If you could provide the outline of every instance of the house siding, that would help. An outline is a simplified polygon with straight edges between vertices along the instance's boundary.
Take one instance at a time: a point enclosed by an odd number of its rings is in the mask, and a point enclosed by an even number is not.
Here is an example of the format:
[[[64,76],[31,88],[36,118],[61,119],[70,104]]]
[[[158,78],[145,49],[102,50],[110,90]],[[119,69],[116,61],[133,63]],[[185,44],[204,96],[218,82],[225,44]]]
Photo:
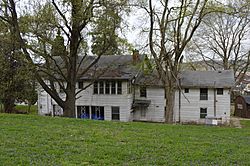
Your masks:
[[[93,85],[90,86],[86,89],[81,92],[77,95],[76,106],[103,106],[104,108],[104,120],[112,120],[112,116],[111,107],[119,107],[120,115],[120,121],[128,121],[131,119],[130,116],[132,100],[132,94],[127,94],[127,81],[123,81],[122,84],[122,94],[93,94]],[[85,85],[89,84],[89,82],[84,82]]]
[[[93,85],[90,86],[86,89],[81,92],[77,95],[76,106],[103,106],[104,108],[104,120],[112,120],[112,118],[111,107],[118,106],[120,110],[120,121],[127,121],[131,120],[130,112],[131,114],[132,94],[127,94],[127,81],[123,81],[122,84],[122,94],[93,94]],[[41,115],[52,114],[53,109],[53,105],[57,105],[57,103],[41,88],[39,88],[38,102],[38,106],[39,114]],[[60,97],[65,100],[65,95],[62,93],[60,93]],[[85,86],[89,84],[91,82],[84,82]],[[78,88],[77,91],[79,90]]]
[[[140,92],[139,87],[136,87],[135,92],[135,98],[138,99],[144,99],[152,101],[148,107],[141,108],[144,109],[145,109],[145,117],[141,116],[141,111],[139,108],[135,108],[134,112],[133,113],[133,119],[139,121],[149,121],[162,122],[166,119],[164,117],[165,103],[164,94],[164,90],[163,88],[151,87],[147,87],[147,97],[140,97]]]
[[[111,107],[119,107],[120,115],[120,121],[130,121],[134,120],[139,121],[149,121],[162,122],[166,119],[164,117],[165,105],[165,96],[164,89],[160,87],[147,87],[147,97],[140,97],[140,90],[137,85],[134,90],[135,94],[135,99],[142,99],[151,101],[148,107],[143,107],[145,113],[143,117],[141,111],[137,106],[132,110],[133,97],[132,93],[128,95],[127,81],[122,81],[122,94],[93,94],[93,85],[89,86],[89,87],[78,94],[76,102],[76,106],[104,106],[104,120],[112,120],[112,114]],[[177,90],[175,94],[174,121],[183,123],[187,122],[204,123],[205,119],[200,119],[200,108],[207,108],[207,116],[214,116],[214,89],[208,89],[208,100],[200,100],[200,89],[196,88],[190,88],[188,93],[184,93],[184,89],[182,89],[181,97],[181,101],[180,118],[179,115],[179,91]],[[230,96],[229,89],[224,89],[223,95],[216,95],[216,116],[222,119],[223,123],[230,119]],[[38,103],[39,115],[52,114],[53,106],[56,102],[41,88],[39,88]],[[84,82],[84,86],[90,83],[88,82]],[[61,97],[63,98],[66,96],[61,93]]]
[[[46,115],[50,114],[50,110],[52,110],[52,102],[50,94],[49,96],[48,93],[40,86],[39,85],[37,92],[38,90],[38,105],[37,103],[38,110],[38,114],[41,115]]]
[[[189,89],[189,93],[184,93],[184,89],[183,88],[181,95],[181,105],[180,114],[179,111],[179,91],[176,91],[175,96],[175,105],[174,109],[175,113],[175,118],[174,120],[178,122],[187,122],[204,123],[206,119],[201,119],[200,116],[200,108],[207,108],[207,116],[214,116],[214,89],[208,89],[208,100],[200,100],[200,89]],[[230,94],[228,89],[224,89],[224,91],[223,95],[217,95],[217,92],[216,95],[216,117],[222,118],[223,123],[228,120],[229,120],[230,116]]]

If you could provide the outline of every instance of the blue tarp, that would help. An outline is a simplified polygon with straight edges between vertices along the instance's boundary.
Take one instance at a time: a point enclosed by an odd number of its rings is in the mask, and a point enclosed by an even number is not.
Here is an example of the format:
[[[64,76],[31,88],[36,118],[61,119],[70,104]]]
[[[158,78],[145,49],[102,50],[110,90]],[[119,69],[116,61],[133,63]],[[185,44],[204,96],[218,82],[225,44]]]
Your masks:
[[[92,114],[91,119],[98,120],[104,120],[104,117],[95,115],[96,114]]]
[[[80,115],[82,116],[79,118],[85,119],[89,119],[89,114],[84,113]]]

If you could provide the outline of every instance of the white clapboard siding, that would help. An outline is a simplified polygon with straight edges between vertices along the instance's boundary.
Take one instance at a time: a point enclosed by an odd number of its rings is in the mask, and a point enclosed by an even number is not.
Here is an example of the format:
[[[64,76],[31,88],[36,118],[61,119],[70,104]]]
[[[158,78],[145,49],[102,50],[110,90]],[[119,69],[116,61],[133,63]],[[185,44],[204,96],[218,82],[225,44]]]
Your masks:
[[[175,113],[175,119],[176,121],[187,122],[191,122],[204,123],[205,119],[200,119],[200,108],[207,108],[207,116],[214,116],[214,89],[208,89],[208,100],[200,100],[200,89],[189,89],[189,93],[184,93],[184,90],[182,90],[181,97],[181,106],[180,113],[179,112],[179,91],[176,91],[175,101],[175,105],[174,109]],[[217,95],[216,93],[216,117],[225,118],[229,118],[230,112],[230,96],[229,91],[228,89],[224,89],[224,91],[223,95]]]
[[[137,87],[135,91],[135,98],[137,99],[141,99],[150,100],[151,102],[149,106],[150,107],[144,108],[146,109],[145,112],[147,113],[143,114],[146,116],[142,116],[141,111],[139,108],[135,108],[135,110],[133,113],[133,118],[134,120],[153,121],[160,122],[164,121],[164,115],[165,103],[164,94],[164,90],[163,88],[155,87],[147,87],[147,97],[141,98],[140,95],[140,91],[138,87]]]
[[[123,81],[122,84],[122,94],[93,94],[93,85],[90,86],[86,89],[81,92],[77,97],[76,106],[80,105],[85,106],[103,106],[104,108],[104,119],[107,120],[112,120],[112,118],[111,107],[115,107],[116,106],[120,108],[120,121],[128,121],[132,118],[130,117],[132,102],[132,94],[127,94],[127,81]],[[88,85],[90,83],[88,82],[84,82],[84,85]]]
[[[135,87],[135,99],[143,99],[151,101],[150,105],[146,108],[144,107],[145,111],[145,115],[141,112],[141,108],[135,108],[132,113],[133,94],[128,94],[127,85],[128,81],[122,81],[122,94],[93,94],[93,85],[90,86],[77,95],[76,106],[104,106],[104,120],[112,120],[112,114],[111,107],[120,107],[120,121],[129,121],[133,120],[150,121],[162,122],[165,118],[164,117],[165,106],[164,89],[160,87],[147,87],[147,98],[140,98],[140,92],[139,87]],[[214,116],[214,89],[208,89],[208,100],[200,100],[200,88],[190,88],[188,93],[184,93],[184,89],[182,90],[181,97],[181,108],[179,113],[179,91],[177,90],[175,94],[174,117],[174,121],[179,122],[179,120],[182,122],[189,122],[204,123],[205,119],[200,119],[200,108],[207,108],[207,116]],[[224,120],[229,120],[230,116],[230,96],[229,89],[224,89],[223,95],[216,95],[216,116],[221,118]],[[53,106],[56,102],[40,87],[38,90],[38,110],[40,115],[48,114],[52,112]],[[63,100],[66,96],[62,93],[60,95]],[[90,82],[84,82],[85,87]]]
[[[41,115],[45,115],[50,114],[52,107],[51,102],[51,98],[49,94],[48,96],[48,93],[43,90],[42,87],[39,87],[38,90],[38,103],[37,101],[38,105],[37,103],[38,107],[38,114]]]

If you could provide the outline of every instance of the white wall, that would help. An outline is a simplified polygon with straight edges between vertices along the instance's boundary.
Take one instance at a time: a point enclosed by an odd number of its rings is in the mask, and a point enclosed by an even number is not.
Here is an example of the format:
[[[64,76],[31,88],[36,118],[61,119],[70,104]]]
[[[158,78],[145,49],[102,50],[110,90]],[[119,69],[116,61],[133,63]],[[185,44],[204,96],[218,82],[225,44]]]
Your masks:
[[[116,106],[120,107],[120,121],[128,121],[131,119],[130,114],[132,110],[131,111],[132,99],[132,94],[127,94],[127,81],[123,81],[122,84],[122,94],[93,94],[93,85],[82,91],[77,97],[78,98],[79,97],[76,102],[76,105],[89,106],[104,106],[104,119],[107,120],[112,120],[111,116],[112,116],[111,112],[111,108],[112,106]],[[89,82],[84,82],[84,85],[87,85],[88,83]]]
[[[135,110],[133,113],[133,118],[134,120],[151,121],[163,122],[165,119],[164,117],[165,103],[164,95],[165,93],[163,88],[155,87],[147,87],[147,97],[140,97],[140,91],[138,86],[135,91],[135,98],[137,99],[141,99],[150,100],[151,102],[149,106],[150,107],[144,108],[146,112],[146,113],[145,117],[141,116],[141,111],[139,108],[135,108]]]
[[[180,121],[183,122],[188,122],[192,121],[198,123],[204,123],[206,119],[201,119],[200,116],[200,108],[207,108],[207,116],[214,116],[214,89],[208,89],[208,100],[200,100],[200,89],[189,89],[189,93],[184,93],[184,89],[183,88],[181,95],[181,100]],[[216,93],[216,117],[219,117],[225,119],[225,118],[229,120],[230,116],[230,94],[228,89],[224,89],[223,95],[217,95]],[[174,106],[175,114],[175,120],[179,122],[179,93],[180,92],[176,91],[175,98],[175,108]]]
[[[43,115],[50,114],[52,109],[51,98],[49,94],[48,96],[48,93],[44,90],[43,89],[40,85],[38,88],[38,103],[37,101],[38,113],[39,115]]]
[[[93,94],[93,85],[82,91],[77,97],[79,97],[76,102],[76,106],[104,106],[104,116],[105,120],[112,120],[111,107],[116,106],[120,107],[120,120],[123,121],[137,120],[154,121],[160,122],[164,121],[165,101],[164,96],[164,89],[157,87],[147,87],[147,98],[141,98],[139,92],[139,87],[136,87],[135,92],[135,99],[145,99],[151,101],[150,105],[146,109],[146,116],[142,118],[140,109],[135,108],[135,112],[131,113],[131,107],[133,102],[133,98],[132,94],[127,94],[127,81],[122,81],[122,94],[114,94],[116,95],[108,94]],[[189,93],[184,93],[184,89],[182,90],[185,96],[185,97],[181,93],[181,103],[180,118],[181,122],[189,122],[204,123],[205,119],[200,119],[200,108],[207,108],[207,116],[214,116],[214,89],[208,89],[208,100],[200,100],[200,89],[189,89]],[[217,102],[216,103],[216,116],[224,119],[222,121],[229,120],[230,116],[230,94],[228,89],[224,89],[223,95],[216,95]],[[40,115],[43,115],[51,113],[53,108],[51,104],[56,104],[46,92],[39,87],[38,94],[38,110]],[[180,92],[176,91],[175,99],[174,116],[174,120],[178,122],[179,120],[179,93]],[[84,86],[88,84],[88,82],[84,82]],[[61,98],[65,97],[62,93]]]

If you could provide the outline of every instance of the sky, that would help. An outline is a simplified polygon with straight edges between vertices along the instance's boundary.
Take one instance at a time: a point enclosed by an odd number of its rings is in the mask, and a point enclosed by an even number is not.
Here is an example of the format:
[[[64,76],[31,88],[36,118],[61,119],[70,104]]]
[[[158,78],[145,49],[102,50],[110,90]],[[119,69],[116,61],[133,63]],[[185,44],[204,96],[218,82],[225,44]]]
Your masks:
[[[148,25],[145,12],[143,9],[138,9],[138,8],[134,10],[132,10],[132,11],[129,15],[124,18],[127,22],[126,22],[128,25],[128,29],[123,30],[120,34],[121,37],[127,38],[128,42],[134,45],[134,47],[140,51],[141,53],[145,53],[149,52],[146,46],[147,46],[148,40],[148,33],[146,33],[148,29],[147,30]],[[33,3],[37,2],[40,2],[41,1],[32,0],[20,0],[19,7],[19,9],[22,13],[22,9],[27,9],[30,11],[34,10],[32,8],[28,9],[25,4],[28,3],[29,5],[32,1]],[[155,0],[156,7],[159,3],[159,0]],[[41,2],[45,2],[45,0],[40,0],[42,1]],[[246,41],[246,43],[249,43],[249,41]],[[172,4],[174,0],[172,0]],[[143,32],[144,30],[144,33],[141,33]]]

